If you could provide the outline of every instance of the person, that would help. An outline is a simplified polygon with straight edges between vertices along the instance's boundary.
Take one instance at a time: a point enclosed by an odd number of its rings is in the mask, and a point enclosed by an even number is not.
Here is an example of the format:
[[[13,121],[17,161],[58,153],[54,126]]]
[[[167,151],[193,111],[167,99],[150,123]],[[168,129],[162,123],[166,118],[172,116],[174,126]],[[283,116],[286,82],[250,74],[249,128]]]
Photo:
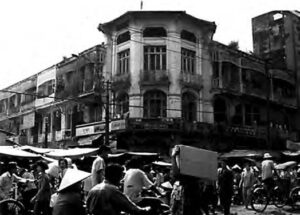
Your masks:
[[[68,162],[66,158],[60,158],[58,162],[59,164],[59,183],[60,183],[68,167]]]
[[[232,172],[226,164],[224,160],[222,161],[221,162],[221,168],[218,175],[218,181],[219,193],[220,203],[223,209],[224,213],[224,215],[229,215],[230,213],[230,207],[232,199],[233,191],[233,174]]]
[[[67,165],[68,163],[67,168],[76,169],[77,170],[78,169],[76,165],[77,164],[74,164],[71,158],[65,158],[67,161]]]
[[[129,199],[136,203],[137,203],[142,200],[141,191],[142,193],[143,188],[149,189],[154,186],[154,185],[147,176],[146,173],[139,168],[140,162],[137,158],[133,158],[127,162],[127,170],[123,179],[124,183],[123,191],[125,195],[129,197]]]
[[[26,210],[32,210],[32,206],[30,202],[31,198],[36,194],[37,190],[37,188],[34,182],[35,179],[33,173],[30,171],[26,169],[23,169],[21,175],[21,177],[25,179],[29,179],[30,181],[26,183],[26,187],[25,185],[23,195],[23,200],[24,206]]]
[[[174,181],[173,188],[171,193],[170,202],[170,209],[172,215],[187,215],[202,214],[202,210],[206,214],[208,214],[208,206],[204,205],[205,201],[203,201],[203,190],[205,189],[200,187],[199,179],[194,177],[185,175],[181,175],[179,171],[179,166],[177,161],[177,157],[180,153],[180,149],[178,145],[173,148],[171,157],[172,161],[172,176]]]
[[[249,164],[247,163],[246,162],[244,170],[241,175],[241,178],[239,186],[242,189],[243,197],[244,204],[246,209],[248,209],[248,206],[250,198],[251,193],[251,189],[255,182],[255,178],[254,174],[251,169]]]
[[[273,172],[273,170],[275,174],[276,173],[275,168],[274,161],[273,163],[272,157],[269,153],[265,153],[263,157],[263,160],[261,166],[261,175],[262,181],[265,185],[269,193],[270,191],[274,186]]]
[[[46,215],[50,215],[50,202],[51,194],[50,185],[50,181],[49,177],[45,172],[46,169],[48,169],[48,165],[42,160],[40,160],[36,162],[36,168],[39,175],[38,176],[38,190],[36,194],[31,200],[32,203],[34,203],[34,215],[42,215],[40,214]]]
[[[25,183],[31,180],[27,179],[25,179],[20,177],[16,175],[17,171],[17,163],[15,162],[9,162],[8,165],[8,171],[4,172],[0,177],[0,200],[2,200],[10,198],[10,192],[13,186],[13,183],[16,182],[21,182]]]
[[[98,151],[98,155],[96,159],[93,162],[91,171],[91,175],[92,187],[100,183],[104,180],[105,162],[105,161],[108,157],[108,155],[111,151],[110,148],[104,145],[101,145]]]
[[[91,174],[80,170],[72,169],[69,168],[66,172],[58,190],[58,196],[55,204],[53,208],[53,212],[52,215],[84,215],[85,211],[83,205],[82,197],[81,192],[82,190],[81,185],[81,181],[88,177]]]
[[[86,205],[88,210],[90,214],[95,215],[119,215],[123,212],[131,213],[136,214],[142,214],[148,212],[149,208],[142,208],[138,206],[134,203],[124,194],[117,189],[123,176],[123,171],[124,171],[123,167],[118,164],[111,164],[107,166],[105,173],[105,180],[99,184],[93,187],[88,194]]]

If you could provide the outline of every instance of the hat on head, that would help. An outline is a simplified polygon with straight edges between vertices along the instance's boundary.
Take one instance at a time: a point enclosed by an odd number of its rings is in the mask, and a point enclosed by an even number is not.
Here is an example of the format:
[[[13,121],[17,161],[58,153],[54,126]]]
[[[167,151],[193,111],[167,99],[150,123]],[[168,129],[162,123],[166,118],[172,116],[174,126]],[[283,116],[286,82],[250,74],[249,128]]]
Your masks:
[[[235,164],[232,168],[232,169],[241,170],[241,167],[237,164]]]
[[[59,187],[58,192],[59,192],[79,182],[83,180],[91,175],[90,173],[79,170],[73,169],[67,169],[65,174],[63,178]]]
[[[264,153],[263,159],[267,159],[272,158],[271,154],[269,153]]]

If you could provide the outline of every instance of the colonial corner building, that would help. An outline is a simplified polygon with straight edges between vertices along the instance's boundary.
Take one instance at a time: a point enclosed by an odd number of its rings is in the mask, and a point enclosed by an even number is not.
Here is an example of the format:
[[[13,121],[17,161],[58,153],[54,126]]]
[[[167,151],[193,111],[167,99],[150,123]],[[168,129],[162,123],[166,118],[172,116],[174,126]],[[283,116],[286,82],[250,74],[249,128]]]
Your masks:
[[[256,149],[283,149],[287,139],[298,141],[300,89],[299,81],[300,77],[300,13],[296,11],[274,11],[253,18],[252,23],[254,47],[254,53],[246,53],[238,50],[235,46],[222,44],[212,39],[216,30],[216,23],[196,18],[183,11],[130,11],[113,20],[99,25],[98,30],[106,36],[106,43],[95,46],[78,54],[68,58],[28,78],[2,90],[0,96],[1,128],[17,134],[15,141],[21,143],[43,147],[97,146],[104,143],[105,132],[109,131],[109,144],[115,143],[117,148],[144,151],[153,151],[168,155],[170,147],[176,144],[185,144],[219,151],[239,148]]]

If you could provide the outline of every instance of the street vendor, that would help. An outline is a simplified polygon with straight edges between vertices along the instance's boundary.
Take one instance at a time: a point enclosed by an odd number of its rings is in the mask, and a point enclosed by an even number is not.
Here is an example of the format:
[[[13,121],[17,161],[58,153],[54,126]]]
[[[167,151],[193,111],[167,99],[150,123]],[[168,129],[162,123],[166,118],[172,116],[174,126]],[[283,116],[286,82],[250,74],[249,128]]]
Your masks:
[[[15,162],[9,162],[8,165],[8,171],[3,173],[0,177],[0,200],[2,200],[10,198],[10,192],[12,188],[14,182],[21,182],[25,183],[31,180],[27,179],[25,179],[20,177],[16,175],[17,171],[17,163]]]

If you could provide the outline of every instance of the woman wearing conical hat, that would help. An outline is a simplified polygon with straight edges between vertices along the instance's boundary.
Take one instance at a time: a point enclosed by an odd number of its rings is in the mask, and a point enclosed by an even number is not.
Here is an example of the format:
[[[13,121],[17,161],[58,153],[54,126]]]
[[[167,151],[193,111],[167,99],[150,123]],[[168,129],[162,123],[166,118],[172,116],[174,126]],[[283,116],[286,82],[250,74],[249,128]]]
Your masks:
[[[83,206],[82,198],[81,193],[82,189],[81,184],[82,186],[81,181],[90,176],[90,173],[74,169],[67,169],[67,170],[61,182],[60,186],[58,190],[58,195],[57,200],[54,206],[52,215],[84,215],[85,213]]]

